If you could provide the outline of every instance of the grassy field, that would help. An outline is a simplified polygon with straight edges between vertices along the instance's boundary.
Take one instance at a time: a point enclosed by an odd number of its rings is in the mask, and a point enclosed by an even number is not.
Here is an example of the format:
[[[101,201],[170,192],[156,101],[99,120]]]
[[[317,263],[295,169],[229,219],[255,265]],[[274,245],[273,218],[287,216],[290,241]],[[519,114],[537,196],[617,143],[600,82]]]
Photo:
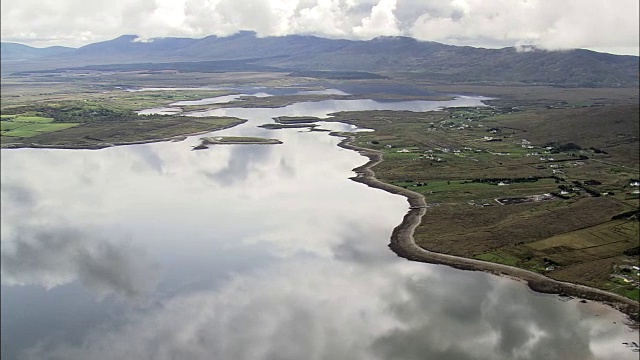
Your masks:
[[[580,277],[582,282],[588,285],[601,287],[624,295],[631,294],[637,294],[637,283],[623,281],[621,278],[612,278],[612,274],[621,275],[615,268],[620,265],[637,265],[637,261],[629,257],[621,256],[625,250],[638,246],[639,226],[638,221],[613,220],[581,229],[553,236],[540,240],[495,250],[475,256],[476,258],[526,268],[544,273],[561,280],[574,281],[576,277]],[[627,279],[640,280],[637,275],[630,273]]]
[[[55,123],[53,118],[38,116],[6,115],[0,119],[0,132],[3,137],[18,138],[28,138],[55,131],[58,131],[66,129],[79,125],[79,123]]]
[[[37,116],[17,116],[8,119],[12,119],[10,121],[21,123],[36,123],[43,124],[50,123],[54,121],[54,119],[52,118]]]
[[[567,255],[571,257],[574,252],[620,252],[620,248],[625,249],[629,247],[628,243],[630,239],[634,239],[638,237],[638,223],[620,220],[614,220],[602,224],[568,233],[555,236],[528,244],[526,246],[538,252],[550,254],[549,256],[560,263],[573,261]],[[611,247],[616,248],[612,251],[609,251]]]

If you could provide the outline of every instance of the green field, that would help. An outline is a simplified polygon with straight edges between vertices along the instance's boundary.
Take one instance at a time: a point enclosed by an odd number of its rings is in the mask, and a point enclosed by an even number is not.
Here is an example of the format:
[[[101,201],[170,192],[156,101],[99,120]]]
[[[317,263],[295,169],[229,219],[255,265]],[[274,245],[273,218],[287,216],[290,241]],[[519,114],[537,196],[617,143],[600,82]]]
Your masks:
[[[531,249],[543,252],[556,252],[557,248],[566,251],[572,251],[590,249],[598,249],[605,248],[611,245],[638,238],[638,222],[632,222],[621,220],[614,220],[602,224],[564,234],[553,236],[542,240],[527,244]]]
[[[14,138],[28,138],[50,132],[62,130],[77,126],[80,123],[55,123],[53,118],[37,116],[26,116],[17,114],[15,115],[3,115],[0,121],[0,130],[3,136]]]
[[[638,301],[640,301],[640,289],[636,288],[635,289],[627,290],[621,294],[631,299]]]
[[[15,122],[32,123],[50,123],[54,121],[54,119],[52,118],[36,116],[15,116],[11,121]]]
[[[498,251],[488,253],[476,255],[475,258],[491,262],[499,263],[512,266],[518,266],[520,262],[518,258],[508,254]]]
[[[25,123],[26,125],[20,127],[14,128],[5,132],[3,126],[3,136],[18,137],[31,137],[39,135],[45,133],[67,129],[79,125],[78,123],[67,123],[61,124],[43,123],[35,124]]]
[[[19,123],[7,121],[0,121],[0,131],[4,132],[7,131],[19,128],[25,126],[25,124],[23,123]]]

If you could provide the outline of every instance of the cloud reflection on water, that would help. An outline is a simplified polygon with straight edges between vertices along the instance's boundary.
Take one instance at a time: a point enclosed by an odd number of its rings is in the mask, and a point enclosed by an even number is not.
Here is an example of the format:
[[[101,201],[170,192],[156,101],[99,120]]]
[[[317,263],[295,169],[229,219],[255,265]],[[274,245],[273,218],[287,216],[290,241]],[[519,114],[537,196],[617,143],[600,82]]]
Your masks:
[[[222,146],[233,146],[237,147],[230,154],[225,167],[213,172],[205,171],[205,176],[222,186],[227,187],[246,180],[251,174],[255,175],[268,170],[264,167],[271,162],[267,161],[271,156],[272,145],[219,145]]]
[[[125,242],[112,242],[96,237],[96,232],[81,231],[70,227],[42,226],[19,226],[15,231],[15,236],[3,237],[3,250],[1,254],[1,277],[3,285],[40,285],[48,289],[78,280],[94,291],[99,299],[111,294],[128,300],[140,300],[154,289],[158,281],[158,265],[153,263],[146,255],[144,251]]]
[[[511,280],[494,278],[482,273],[466,273],[442,267],[423,268],[410,263],[381,264],[372,260],[357,265],[352,262],[330,262],[320,259],[299,259],[281,263],[262,272],[238,275],[217,292],[207,291],[177,296],[153,311],[132,316],[124,326],[114,331],[93,331],[81,347],[63,346],[32,353],[32,359],[48,354],[54,359],[212,359],[505,359],[607,359],[628,357],[628,351],[613,337],[599,345],[606,347],[606,357],[599,357],[594,354],[592,342],[601,336],[620,335],[621,328],[601,325],[599,333],[594,333],[576,308],[559,302],[548,296],[533,296],[524,285],[514,285]]]
[[[405,289],[410,295],[409,300],[395,304],[392,310],[404,325],[375,340],[373,347],[383,358],[408,359],[595,359],[589,344],[593,340],[588,326],[582,323],[579,311],[563,306],[557,306],[547,297],[533,295],[523,286],[514,286],[503,281],[492,281],[486,276],[470,276],[459,272],[447,274],[447,278],[434,282],[408,280]],[[423,296],[426,286],[441,290],[429,291],[429,296]],[[459,289],[465,289],[463,297]]]

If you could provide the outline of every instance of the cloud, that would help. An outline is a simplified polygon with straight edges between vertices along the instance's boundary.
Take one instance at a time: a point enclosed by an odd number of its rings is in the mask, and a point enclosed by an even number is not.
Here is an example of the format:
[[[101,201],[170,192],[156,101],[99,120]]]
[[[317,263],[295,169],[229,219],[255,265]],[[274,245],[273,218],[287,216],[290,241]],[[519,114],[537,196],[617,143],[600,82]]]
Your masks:
[[[556,2],[541,0],[532,0],[515,2],[508,0],[485,1],[471,0],[456,0],[452,1],[433,2],[434,6],[421,15],[411,27],[410,34],[418,39],[438,41],[461,45],[476,42],[484,42],[489,45],[528,44],[551,50],[571,48],[620,48],[632,48],[638,41],[638,2],[624,0],[613,4],[603,1],[568,1]]]
[[[551,0],[272,0],[248,0],[239,2],[235,0],[114,0],[107,2],[72,0],[47,1],[33,0],[3,0],[2,5],[2,41],[18,41],[38,46],[55,45],[68,45],[77,46],[97,41],[111,39],[123,34],[137,34],[145,38],[173,36],[203,37],[210,35],[227,36],[242,30],[254,30],[261,36],[279,36],[293,34],[311,34],[333,38],[368,39],[378,36],[400,35],[411,36],[423,40],[444,42],[449,44],[494,47],[533,45],[548,49],[584,48],[638,55],[639,4],[634,0],[620,0],[613,2],[602,0],[569,0],[560,2]]]
[[[398,21],[394,15],[394,11],[396,7],[396,0],[382,0],[371,9],[370,15],[362,20],[362,25],[353,28],[353,33],[361,37],[366,38],[374,37],[382,35],[398,35],[402,33],[398,27]]]

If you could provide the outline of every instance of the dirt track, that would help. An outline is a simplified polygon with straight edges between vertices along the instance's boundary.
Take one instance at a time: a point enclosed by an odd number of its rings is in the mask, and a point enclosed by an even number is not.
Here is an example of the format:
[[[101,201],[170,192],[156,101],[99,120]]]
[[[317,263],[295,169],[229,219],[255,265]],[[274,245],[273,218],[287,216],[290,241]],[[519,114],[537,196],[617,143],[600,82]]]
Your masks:
[[[406,196],[410,205],[410,209],[403,219],[402,223],[393,230],[389,246],[398,256],[414,261],[447,265],[459,269],[473,271],[483,271],[498,275],[503,275],[517,278],[525,281],[532,290],[542,293],[561,294],[587,299],[604,303],[615,308],[628,315],[631,321],[637,326],[639,322],[639,303],[623,296],[602,290],[581,285],[558,281],[534,272],[505,265],[429,251],[417,245],[414,241],[413,234],[422,217],[426,212],[426,202],[423,195],[404,188],[382,182],[375,178],[375,174],[371,168],[382,161],[382,156],[381,152],[352,145],[353,137],[347,137],[339,143],[340,147],[356,151],[370,159],[367,163],[352,170],[357,173],[351,180],[395,194]]]

